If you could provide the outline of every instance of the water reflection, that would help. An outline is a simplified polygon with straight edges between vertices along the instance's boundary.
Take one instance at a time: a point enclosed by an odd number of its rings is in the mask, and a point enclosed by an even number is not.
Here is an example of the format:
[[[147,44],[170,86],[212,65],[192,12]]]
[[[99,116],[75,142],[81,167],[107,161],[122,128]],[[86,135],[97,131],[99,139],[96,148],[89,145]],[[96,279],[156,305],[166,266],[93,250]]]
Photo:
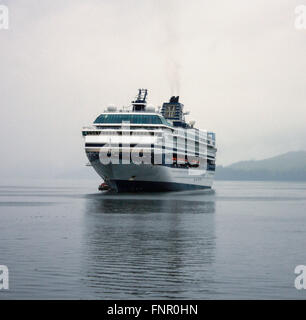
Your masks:
[[[193,291],[198,294],[202,290],[206,290],[213,282],[210,266],[214,262],[215,250],[215,227],[214,216],[215,208],[214,195],[210,193],[197,192],[193,193],[181,193],[129,195],[120,195],[104,194],[88,196],[86,202],[84,223],[85,229],[84,235],[86,263],[85,285],[93,290],[95,296],[107,298],[108,293],[113,298],[186,298],[184,292],[188,290],[188,298],[192,296]]]

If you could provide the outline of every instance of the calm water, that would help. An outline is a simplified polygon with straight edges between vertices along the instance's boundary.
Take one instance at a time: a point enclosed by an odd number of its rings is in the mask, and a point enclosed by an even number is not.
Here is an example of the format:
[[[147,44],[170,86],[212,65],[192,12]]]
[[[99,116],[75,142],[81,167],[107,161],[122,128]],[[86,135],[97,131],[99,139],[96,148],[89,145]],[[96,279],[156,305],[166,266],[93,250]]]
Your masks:
[[[306,183],[242,182],[215,182],[214,192],[178,192],[158,194],[102,194],[96,192],[98,181],[56,181],[0,182],[0,264],[8,266],[10,273],[10,291],[0,291],[0,299],[30,299],[34,298],[45,299],[176,299],[297,298],[306,299],[306,290],[297,291],[294,287],[294,267],[306,263]]]

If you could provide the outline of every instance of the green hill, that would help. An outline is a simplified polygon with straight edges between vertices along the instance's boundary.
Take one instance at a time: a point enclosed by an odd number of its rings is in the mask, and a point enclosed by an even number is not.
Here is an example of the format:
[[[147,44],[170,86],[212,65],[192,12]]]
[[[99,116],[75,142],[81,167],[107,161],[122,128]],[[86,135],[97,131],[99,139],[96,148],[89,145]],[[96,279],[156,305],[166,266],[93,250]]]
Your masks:
[[[306,151],[298,151],[296,152],[291,152],[263,160],[241,161],[225,167],[219,165],[216,169],[216,179],[225,180],[273,180],[296,181],[306,181]]]

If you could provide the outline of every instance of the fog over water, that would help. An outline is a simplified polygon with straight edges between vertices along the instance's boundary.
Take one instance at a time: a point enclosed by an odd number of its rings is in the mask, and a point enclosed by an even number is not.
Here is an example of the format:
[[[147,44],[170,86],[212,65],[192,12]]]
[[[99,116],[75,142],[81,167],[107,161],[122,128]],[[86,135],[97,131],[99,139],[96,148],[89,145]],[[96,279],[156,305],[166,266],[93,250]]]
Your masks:
[[[109,104],[126,105],[131,101],[139,87],[149,88],[149,103],[158,106],[173,94],[180,95],[186,110],[191,110],[187,120],[196,120],[196,126],[216,132],[218,147],[218,164],[225,164],[244,159],[258,159],[293,150],[306,149],[305,109],[306,59],[306,31],[294,29],[295,9],[302,1],[289,0],[253,1],[238,0],[233,2],[226,1],[178,0],[157,1],[45,0],[15,1],[1,0],[9,8],[10,20],[9,30],[0,30],[0,104],[1,108],[0,127],[2,153],[0,177],[25,176],[55,177],[64,173],[77,172],[86,162],[81,135],[81,127],[87,125]]]

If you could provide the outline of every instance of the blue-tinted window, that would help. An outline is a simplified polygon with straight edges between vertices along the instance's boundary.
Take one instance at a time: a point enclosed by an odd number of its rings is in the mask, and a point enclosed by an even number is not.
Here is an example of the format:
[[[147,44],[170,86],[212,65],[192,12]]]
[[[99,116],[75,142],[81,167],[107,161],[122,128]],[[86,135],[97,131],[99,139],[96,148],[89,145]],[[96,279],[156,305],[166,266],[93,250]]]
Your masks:
[[[101,114],[95,121],[94,123],[121,123],[124,121],[128,121],[133,124],[161,124],[170,125],[165,119],[160,117],[156,115],[150,115],[128,114]]]

